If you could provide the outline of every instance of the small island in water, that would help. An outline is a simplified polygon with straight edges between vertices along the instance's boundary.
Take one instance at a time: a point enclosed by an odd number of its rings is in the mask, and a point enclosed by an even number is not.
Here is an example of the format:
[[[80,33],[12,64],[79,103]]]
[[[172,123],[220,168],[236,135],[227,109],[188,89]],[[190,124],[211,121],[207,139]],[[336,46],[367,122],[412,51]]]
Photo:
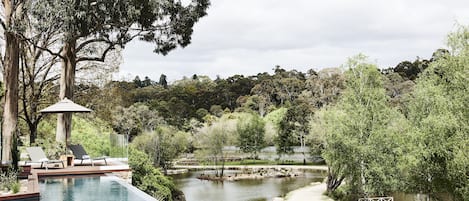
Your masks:
[[[218,181],[234,181],[250,179],[254,179],[275,178],[293,178],[299,176],[304,173],[298,171],[291,168],[255,168],[253,169],[245,169],[241,172],[237,172],[233,174],[224,175],[214,174],[207,174],[203,173],[196,177],[201,180]]]

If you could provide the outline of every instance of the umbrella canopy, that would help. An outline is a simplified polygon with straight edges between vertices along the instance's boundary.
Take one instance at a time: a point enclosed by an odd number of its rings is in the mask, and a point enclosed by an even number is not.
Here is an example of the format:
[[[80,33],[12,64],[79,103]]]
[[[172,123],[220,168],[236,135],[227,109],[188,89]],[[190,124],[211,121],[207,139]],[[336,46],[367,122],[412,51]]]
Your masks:
[[[55,104],[52,105],[40,111],[42,113],[55,113],[80,112],[91,112],[92,110],[78,104],[77,104],[70,100],[66,98],[64,98],[64,99]]]

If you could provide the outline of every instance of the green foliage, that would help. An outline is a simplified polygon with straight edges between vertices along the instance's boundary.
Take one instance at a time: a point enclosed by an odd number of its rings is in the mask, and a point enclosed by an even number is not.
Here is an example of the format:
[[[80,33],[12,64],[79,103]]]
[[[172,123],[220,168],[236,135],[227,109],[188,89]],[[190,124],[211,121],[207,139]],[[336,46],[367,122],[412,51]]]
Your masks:
[[[220,121],[215,122],[200,129],[196,136],[198,143],[198,147],[204,149],[208,150],[210,155],[217,157],[223,157],[223,147],[226,146],[231,145],[233,141],[233,137],[236,130],[236,123],[232,123],[231,121],[222,121],[218,120]]]
[[[298,139],[292,134],[288,131],[288,127],[287,122],[284,122],[280,124],[280,130],[276,138],[275,137],[275,142],[277,149],[277,154],[280,156],[286,154],[291,154],[294,152],[293,147],[294,146],[298,144]]]
[[[237,134],[238,132],[237,146],[245,153],[251,153],[253,158],[257,158],[259,152],[266,146],[264,137],[265,135],[265,123],[258,115],[254,114],[247,118],[239,119],[237,125]]]
[[[157,111],[150,109],[147,105],[140,103],[136,103],[127,108],[119,107],[115,110],[113,115],[114,117],[112,124],[115,131],[120,134],[124,134],[128,135],[132,138],[144,131],[153,131],[156,127],[164,122]]]
[[[307,105],[303,103],[299,103],[289,108],[279,123],[279,132],[277,137],[275,140],[277,148],[277,152],[280,156],[284,154],[293,154],[293,146],[299,145],[303,148],[305,146],[306,136],[309,132],[309,119],[312,114],[312,108]]]
[[[10,168],[5,171],[4,172],[0,170],[0,190],[2,190],[6,188],[8,190],[12,190],[14,194],[15,193],[19,192],[20,183],[18,181],[17,174],[18,176],[18,171],[17,171],[12,168]]]
[[[194,0],[187,7],[180,3],[172,2],[161,2],[152,0],[148,1],[121,1],[117,2],[104,0],[98,0],[91,3],[87,1],[69,0],[52,0],[50,1],[35,1],[31,3],[31,11],[30,15],[35,17],[39,31],[40,30],[46,31],[49,26],[59,27],[64,36],[66,41],[75,40],[80,37],[94,37],[112,44],[123,46],[133,38],[138,37],[142,40],[155,43],[154,53],[166,54],[170,51],[179,46],[184,47],[191,43],[190,42],[194,24],[202,17],[206,15],[206,10],[210,4],[208,0]],[[142,30],[138,34],[127,32],[132,27],[137,27]],[[52,10],[56,12],[49,12]]]
[[[326,145],[326,126],[327,121],[331,121],[330,120],[326,120],[326,116],[328,112],[332,111],[328,111],[324,108],[320,110],[315,112],[314,116],[310,119],[309,126],[309,131],[310,135],[309,135],[307,140],[310,148],[310,151],[311,155],[315,156],[322,155],[322,153]]]
[[[407,160],[409,167],[410,191],[417,192],[423,192],[437,198],[447,192],[456,200],[469,200],[469,194],[469,149],[467,145],[469,143],[469,100],[469,82],[468,78],[469,70],[469,28],[460,26],[457,31],[449,34],[448,39],[449,52],[442,52],[435,61],[423,73],[417,82],[413,96],[413,101],[409,103],[409,117],[412,127],[412,153]]]
[[[205,116],[209,114],[208,110],[207,110],[203,108],[199,108],[196,112],[197,118],[200,120],[202,120]]]
[[[316,108],[320,108],[327,105],[335,103],[339,97],[342,91],[345,87],[345,80],[344,76],[342,72],[339,68],[325,68],[318,72],[312,72],[305,82],[306,90],[301,93],[299,99],[307,99],[302,102],[305,102]]]
[[[19,192],[21,187],[21,185],[19,181],[18,181],[11,183],[9,187],[7,188],[10,189],[13,193],[14,194],[15,194]]]
[[[132,184],[141,190],[145,192],[162,201],[173,201],[173,195],[172,193],[176,191],[174,183],[167,177],[166,177],[157,169],[153,165],[152,159],[148,155],[143,152],[133,148],[129,149],[129,165],[132,170]]]
[[[217,117],[221,117],[223,115],[223,111],[221,106],[219,105],[212,105],[210,108],[210,113],[215,116]]]
[[[113,129],[100,119],[92,119],[83,118],[75,114],[73,117],[71,139],[71,144],[80,144],[84,147],[88,154],[95,157],[102,156],[110,156],[110,135]]]
[[[59,159],[60,156],[66,154],[66,146],[64,143],[60,143],[55,141],[55,138],[48,138],[44,139],[42,138],[38,138],[34,144],[32,145],[42,147],[46,155],[49,159]]]
[[[394,68],[394,72],[399,74],[402,77],[408,80],[413,80],[417,79],[418,75],[423,71],[429,66],[430,62],[429,60],[423,60],[417,59],[413,62],[408,61],[404,61],[400,63]]]
[[[66,153],[66,148],[64,143],[57,143],[55,139],[56,128],[55,127],[56,119],[49,117],[40,122],[38,126],[38,138],[37,138],[35,143],[32,144],[32,146],[38,146],[42,147],[45,152],[46,156],[51,159],[57,159],[62,155]]]
[[[135,148],[143,151],[153,159],[153,164],[166,170],[171,167],[172,161],[182,153],[183,153],[187,150],[189,143],[190,136],[188,133],[180,131],[174,128],[170,127],[159,127],[154,131],[149,133],[145,133],[136,137],[132,142],[131,146]]]
[[[57,117],[52,115],[49,115],[45,117],[44,118],[39,124],[38,127],[38,138],[47,139],[55,139]]]
[[[282,161],[264,160],[244,159],[240,161],[229,161],[224,164],[227,165],[299,165],[297,166],[304,165],[326,165],[323,163],[308,162],[305,164],[302,162],[288,160]]]
[[[271,123],[277,127],[280,123],[280,122],[284,117],[286,114],[288,109],[284,107],[282,107],[280,108],[275,110],[267,114],[264,118],[265,121]]]
[[[89,155],[97,157],[98,156],[110,156],[110,135],[112,131],[111,127],[106,122],[94,117],[91,119],[85,116],[79,115],[74,115],[72,121],[71,144],[81,144],[85,149]],[[62,155],[66,153],[65,144],[63,143],[57,143],[55,139],[55,119],[50,118],[40,122],[38,129],[38,137],[36,141],[33,145],[42,147],[46,153],[46,155],[52,159],[58,159]]]
[[[266,144],[269,145],[274,146],[275,144],[275,140],[277,137],[279,130],[279,124],[285,115],[288,109],[284,107],[282,107],[272,111],[269,113],[263,118],[265,123],[265,129],[266,133],[265,134]]]
[[[241,114],[234,113],[225,115],[210,124],[206,123],[204,127],[200,128],[198,132],[195,136],[197,145],[197,147],[201,149],[198,153],[198,157],[208,160],[212,162],[212,160],[216,166],[221,161],[222,166],[224,166],[226,154],[223,147],[234,144],[236,134],[236,130],[237,116]],[[221,176],[223,176],[224,167],[221,167]]]
[[[341,98],[336,106],[328,108],[321,115],[321,124],[325,130],[326,137],[323,155],[330,169],[328,183],[333,179],[340,180],[345,177],[347,187],[352,195],[358,195],[381,196],[386,195],[397,190],[400,174],[396,167],[402,154],[400,145],[403,141],[398,138],[398,133],[403,131],[397,128],[406,128],[404,124],[400,124],[403,117],[387,106],[386,95],[382,83],[382,77],[375,65],[367,63],[364,56],[360,55],[348,61],[347,65],[349,69],[346,73],[346,87]]]

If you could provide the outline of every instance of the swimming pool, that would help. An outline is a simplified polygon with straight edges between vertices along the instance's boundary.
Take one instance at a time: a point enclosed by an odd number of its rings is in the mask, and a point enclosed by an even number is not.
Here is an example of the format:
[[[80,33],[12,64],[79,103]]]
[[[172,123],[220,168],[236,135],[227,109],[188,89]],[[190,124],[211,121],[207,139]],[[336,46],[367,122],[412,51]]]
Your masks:
[[[39,185],[41,201],[79,201],[88,200],[111,201],[157,201],[156,199],[141,191],[135,187],[125,182],[114,176],[108,175],[104,176],[90,176],[68,177],[47,177],[39,179]]]

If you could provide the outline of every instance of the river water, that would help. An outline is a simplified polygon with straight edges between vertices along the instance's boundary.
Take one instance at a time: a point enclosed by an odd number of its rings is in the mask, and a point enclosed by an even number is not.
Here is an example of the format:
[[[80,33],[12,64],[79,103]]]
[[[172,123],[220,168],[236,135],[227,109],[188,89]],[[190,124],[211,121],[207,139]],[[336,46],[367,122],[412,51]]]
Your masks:
[[[270,201],[275,197],[284,196],[291,191],[308,185],[313,182],[322,181],[325,176],[323,173],[310,171],[304,171],[304,174],[294,178],[272,178],[235,181],[228,181],[220,182],[200,180],[195,178],[201,174],[213,174],[213,171],[195,171],[185,174],[173,176],[176,186],[184,192],[187,201]],[[227,170],[229,171],[225,171],[227,175],[233,175],[241,171]]]

